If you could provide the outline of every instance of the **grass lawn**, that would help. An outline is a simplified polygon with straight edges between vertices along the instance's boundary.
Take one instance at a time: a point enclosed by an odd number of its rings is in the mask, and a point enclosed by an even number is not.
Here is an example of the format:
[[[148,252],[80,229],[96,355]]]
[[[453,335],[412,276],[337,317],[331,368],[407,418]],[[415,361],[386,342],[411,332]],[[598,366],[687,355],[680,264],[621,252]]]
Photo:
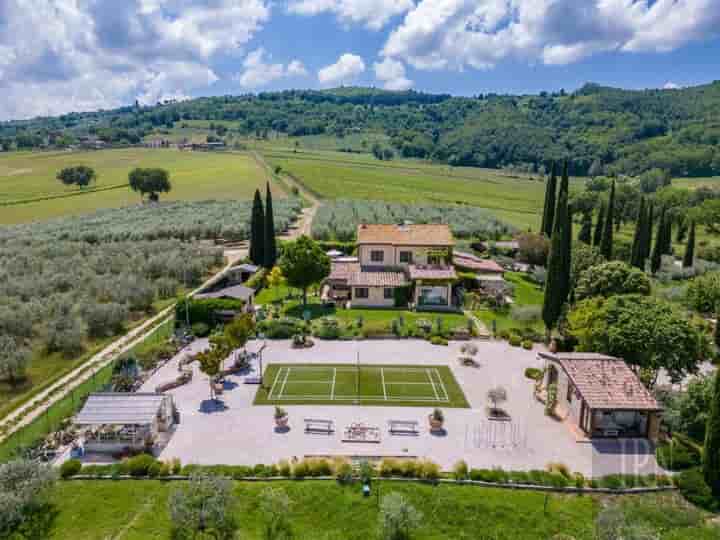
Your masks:
[[[9,205],[3,208],[0,223],[17,223],[85,213],[102,208],[119,207],[139,203],[139,196],[127,187],[128,172],[136,167],[161,167],[169,170],[173,190],[160,198],[164,200],[195,200],[231,198],[250,199],[256,188],[264,186],[267,173],[246,153],[181,152],[175,149],[155,149],[133,148],[83,152],[45,152],[9,153],[0,157],[0,203],[45,197],[59,196],[63,198]],[[64,167],[81,164],[93,167],[98,175],[97,185],[82,192],[77,188],[65,186],[54,177]],[[278,198],[285,195],[274,185]],[[75,196],[62,196],[83,193]]]
[[[240,528],[239,537],[245,540],[261,540],[263,536],[259,494],[268,487],[283,489],[291,500],[289,520],[296,540],[364,540],[378,538],[378,501],[374,494],[400,493],[422,513],[421,527],[412,535],[413,540],[537,540],[556,539],[593,540],[597,538],[594,523],[599,511],[607,504],[618,504],[633,524],[656,528],[659,540],[709,540],[718,538],[718,529],[703,524],[707,515],[687,506],[676,494],[618,496],[602,499],[586,496],[547,494],[542,492],[486,488],[464,485],[438,485],[374,481],[372,497],[362,497],[359,484],[342,486],[330,481],[305,480],[297,482],[235,482],[235,510]],[[47,513],[49,526],[44,538],[55,540],[104,540],[110,538],[121,540],[167,540],[171,533],[168,505],[169,494],[182,484],[173,482],[147,481],[67,481],[59,483],[51,495],[52,511]]]
[[[514,285],[514,306],[522,307],[525,306],[542,306],[543,298],[543,292],[542,288],[529,280],[524,273],[510,272],[505,272],[505,279]],[[511,310],[493,310],[488,308],[486,309],[479,309],[474,311],[475,315],[482,321],[489,330],[492,330],[493,319],[494,320],[498,331],[517,327],[528,326],[523,322],[515,321],[511,316]],[[543,322],[540,320],[528,325],[539,332],[543,332]]]
[[[370,155],[323,151],[302,150],[296,153],[289,149],[283,149],[276,146],[269,146],[262,152],[268,162],[281,167],[300,179],[303,183],[323,197],[331,199],[336,198],[382,200],[405,203],[466,204],[489,209],[498,217],[521,228],[535,227],[539,225],[544,197],[545,183],[526,177],[497,170],[466,167],[453,167],[416,160],[395,160],[388,162],[380,162]]]
[[[271,404],[318,404],[351,405],[357,404],[357,399],[362,405],[403,406],[432,406],[468,408],[469,404],[448,366],[367,365],[361,364],[357,366],[352,363],[352,358],[347,358],[348,364],[270,364],[265,372],[263,385],[257,392],[254,403],[258,405]]]

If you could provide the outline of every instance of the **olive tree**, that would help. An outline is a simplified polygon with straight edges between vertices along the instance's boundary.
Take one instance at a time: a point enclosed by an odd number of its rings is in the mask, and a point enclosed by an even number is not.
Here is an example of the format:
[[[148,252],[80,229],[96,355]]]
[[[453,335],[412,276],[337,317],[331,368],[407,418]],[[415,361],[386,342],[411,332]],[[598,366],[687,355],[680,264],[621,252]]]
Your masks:
[[[13,337],[6,335],[0,335],[0,378],[9,382],[11,386],[15,386],[19,382],[25,379],[26,375],[26,371],[30,360],[30,351],[19,344]]]
[[[260,494],[260,509],[263,528],[263,540],[290,540],[293,536],[292,529],[288,514],[290,506],[290,500],[287,494],[283,489],[270,487],[264,489]]]
[[[646,273],[621,261],[611,261],[590,267],[581,273],[575,289],[576,299],[580,300],[588,297],[599,296],[607,297],[620,294],[638,294],[647,295],[651,292],[650,281]]]
[[[41,510],[45,501],[45,496],[56,480],[55,472],[49,466],[26,460],[16,460],[0,465],[0,538],[7,538],[17,531],[32,528],[32,522],[41,517]]]
[[[81,166],[67,167],[58,172],[56,178],[61,181],[65,185],[76,185],[82,189],[97,179],[97,175],[94,169],[88,166],[80,165]]]
[[[160,193],[168,193],[171,189],[171,184],[168,171],[160,168],[135,168],[129,174],[128,178],[130,188],[134,191],[139,192],[142,198],[148,193],[151,201],[158,201]]]
[[[422,514],[399,493],[392,492],[382,498],[379,520],[380,537],[384,540],[409,540],[414,530],[418,528],[422,521]]]
[[[232,481],[226,478],[208,475],[193,475],[187,484],[172,490],[169,500],[169,508],[172,525],[172,537],[177,540],[187,540],[206,537],[221,540],[234,538],[238,526],[233,513],[234,498]]]

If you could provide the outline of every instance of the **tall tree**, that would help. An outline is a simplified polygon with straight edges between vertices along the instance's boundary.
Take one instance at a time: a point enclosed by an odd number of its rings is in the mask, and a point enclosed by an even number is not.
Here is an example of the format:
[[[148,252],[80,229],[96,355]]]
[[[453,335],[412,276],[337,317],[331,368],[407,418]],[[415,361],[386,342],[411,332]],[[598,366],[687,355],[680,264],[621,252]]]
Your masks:
[[[264,249],[264,224],[265,222],[263,204],[259,189],[256,189],[253,204],[251,217],[250,246],[250,251],[249,255],[252,262],[256,265],[260,266],[264,265],[265,250]]]
[[[630,263],[637,268],[642,269],[644,268],[644,260],[642,256],[644,250],[645,222],[646,217],[645,212],[645,200],[642,196],[640,203],[631,252],[631,256]]]
[[[645,226],[645,232],[643,242],[644,251],[643,252],[643,260],[647,260],[651,256],[651,252],[653,233],[653,228],[655,215],[653,202],[649,202],[648,206],[647,211]]]
[[[556,208],[555,219],[563,219],[561,238],[562,254],[562,288],[560,292],[563,303],[568,299],[571,289],[571,261],[572,239],[572,209],[569,203],[569,186],[568,163],[565,160],[560,188],[560,193],[564,195],[565,203],[564,208]]]
[[[691,221],[689,228],[687,243],[683,259],[683,267],[688,268],[692,267],[694,262],[695,238],[695,222]]]
[[[129,185],[132,190],[140,193],[142,199],[145,194],[149,194],[149,200],[154,201],[159,200],[159,194],[169,192],[172,187],[170,180],[168,171],[160,168],[135,168],[129,173],[128,178]]]
[[[330,259],[315,241],[304,235],[296,240],[285,244],[279,265],[290,286],[302,289],[303,293],[303,306],[307,306],[307,289],[313,284],[322,281],[330,272]]]
[[[592,212],[584,212],[583,214],[580,232],[579,231],[578,238],[579,241],[589,245],[591,244],[592,236]]]
[[[598,214],[598,218],[595,227],[592,244],[594,246],[599,247],[601,241],[603,228],[604,228],[605,203],[601,203]]]
[[[546,184],[544,207],[541,226],[541,233],[545,234],[548,238],[552,235],[553,230],[556,202],[557,178],[556,175],[556,163],[553,162],[550,176]]]
[[[563,180],[560,189],[556,207],[554,225],[551,238],[551,246],[548,261],[542,313],[548,339],[552,330],[556,326],[562,312],[562,308],[566,300],[569,289],[569,267],[566,267],[566,241],[565,232],[569,221],[568,208],[568,193]]]
[[[264,226],[264,267],[270,269],[276,264],[277,258],[277,251],[275,233],[272,199],[269,182],[268,181],[266,191],[266,200]]]
[[[715,496],[720,496],[720,370],[716,370],[714,386],[707,423],[704,445],[703,462],[703,470],[705,481],[710,487]]]
[[[602,255],[608,260],[612,260],[613,242],[613,224],[614,210],[615,188],[615,180],[611,184],[606,215],[601,241],[599,246],[601,255]]]
[[[651,271],[654,275],[659,270],[661,265],[664,246],[664,236],[666,231],[665,220],[665,209],[663,208],[660,213],[657,228],[657,232],[651,256]]]

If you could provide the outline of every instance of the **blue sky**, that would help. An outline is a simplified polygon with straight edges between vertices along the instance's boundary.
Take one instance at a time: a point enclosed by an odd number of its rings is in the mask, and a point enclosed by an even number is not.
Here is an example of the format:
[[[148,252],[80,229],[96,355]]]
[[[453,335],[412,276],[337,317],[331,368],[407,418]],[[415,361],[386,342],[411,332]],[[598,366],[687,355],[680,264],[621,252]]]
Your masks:
[[[0,120],[120,106],[138,99],[146,104],[165,99],[295,88],[320,88],[351,84],[467,95],[482,93],[536,93],[542,90],[575,89],[587,81],[628,88],[655,88],[694,85],[720,79],[720,0],[122,0],[1,0],[0,13]]]

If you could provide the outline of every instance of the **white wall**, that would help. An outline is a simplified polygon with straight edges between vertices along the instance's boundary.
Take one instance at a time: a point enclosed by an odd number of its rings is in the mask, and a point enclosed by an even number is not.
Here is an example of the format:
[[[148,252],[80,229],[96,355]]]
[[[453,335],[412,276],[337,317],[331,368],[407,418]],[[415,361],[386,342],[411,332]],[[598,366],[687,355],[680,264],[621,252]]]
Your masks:
[[[355,295],[355,290],[359,287],[353,287],[353,296],[351,302],[351,307],[394,307],[395,304],[394,297],[387,299],[384,298],[384,287],[368,287],[369,294],[368,298],[357,298]]]

